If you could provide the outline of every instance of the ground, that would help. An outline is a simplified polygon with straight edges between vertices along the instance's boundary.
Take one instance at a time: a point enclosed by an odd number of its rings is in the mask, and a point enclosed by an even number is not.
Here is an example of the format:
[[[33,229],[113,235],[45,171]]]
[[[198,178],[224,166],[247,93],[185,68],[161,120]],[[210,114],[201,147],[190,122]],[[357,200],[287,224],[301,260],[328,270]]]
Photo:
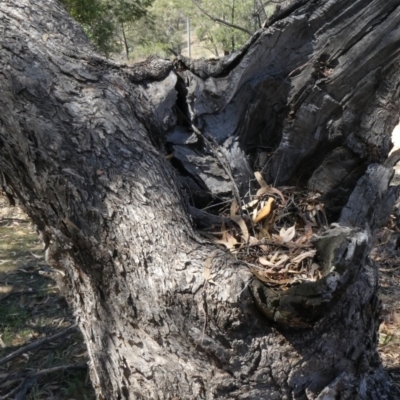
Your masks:
[[[54,279],[59,272],[48,267],[44,259],[43,245],[29,219],[19,208],[9,207],[5,198],[0,197],[0,399],[53,400],[85,400],[94,399],[94,392],[91,386],[86,366],[87,360],[86,347],[78,329],[65,330],[75,324],[74,318],[65,301],[60,295]],[[31,350],[27,349],[20,356],[2,364],[3,357],[43,338],[48,338],[63,331],[61,338],[46,341],[40,346]]]
[[[373,250],[371,256],[378,264],[380,268],[380,298],[382,302],[382,322],[380,326],[379,346],[379,350],[382,361],[392,377],[393,382],[400,390],[400,222],[393,216],[387,227],[381,230],[376,246]]]
[[[94,393],[88,377],[86,365],[88,360],[82,336],[77,329],[65,330],[75,324],[73,315],[58,290],[54,279],[59,272],[48,267],[44,259],[43,246],[27,216],[18,207],[9,207],[6,199],[0,196],[0,388],[0,400],[9,398],[33,400],[55,399],[82,400],[94,399]],[[380,329],[380,352],[383,363],[393,378],[394,384],[400,386],[400,224],[394,216],[388,226],[381,231],[372,255],[380,268],[380,295],[382,302],[382,323]],[[57,333],[62,333],[60,338],[46,341],[35,349],[30,350],[25,347],[43,338],[48,338]],[[7,362],[2,362],[6,356],[19,349],[24,349],[23,353]]]

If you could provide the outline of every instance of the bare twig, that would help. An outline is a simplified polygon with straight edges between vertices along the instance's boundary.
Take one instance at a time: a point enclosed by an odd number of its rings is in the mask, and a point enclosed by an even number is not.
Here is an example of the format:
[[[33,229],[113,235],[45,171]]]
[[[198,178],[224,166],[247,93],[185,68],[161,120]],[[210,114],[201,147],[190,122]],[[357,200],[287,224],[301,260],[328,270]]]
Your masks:
[[[0,400],[10,399],[12,395],[17,394],[15,398],[21,400],[25,398],[25,394],[34,383],[38,379],[48,374],[58,372],[63,372],[69,370],[87,370],[87,364],[79,364],[75,365],[65,365],[59,366],[37,371],[29,371],[16,374],[10,374],[8,379],[18,379],[25,378],[15,389],[8,393],[4,396],[0,397]]]
[[[211,135],[206,135],[209,137],[206,137],[192,122],[191,126],[193,131],[200,137],[204,140],[211,150],[227,174],[230,180],[231,180],[233,193],[239,207],[239,213],[243,219],[242,203],[239,190],[237,185],[233,177],[230,167],[229,163],[226,158],[222,153],[222,158],[218,153],[218,149],[219,145]]]
[[[245,28],[242,27],[235,24],[230,23],[219,18],[215,17],[211,15],[198,4],[196,0],[192,0],[193,4],[204,14],[213,21],[218,23],[241,31],[246,33],[252,37],[253,33]]]
[[[34,379],[25,378],[21,383],[9,392],[4,396],[0,396],[0,400],[12,399],[12,396],[16,395],[15,398],[16,398],[22,394],[25,395],[27,390],[30,388],[35,381]],[[23,399],[23,396],[19,398]]]
[[[75,324],[52,336],[41,339],[27,345],[15,351],[0,359],[0,366],[19,356],[27,352],[37,348],[48,342],[58,339],[68,334],[77,328],[77,324]]]
[[[51,373],[69,370],[87,370],[87,364],[71,364],[69,365],[63,365],[45,369],[44,370],[34,371],[15,372],[8,375],[7,380],[15,380],[25,378],[33,379],[34,378],[40,378],[46,375]]]
[[[228,160],[227,160],[225,155],[221,151],[222,157],[218,154],[218,149],[219,145],[214,138],[210,135],[206,135],[201,132],[194,124],[182,111],[179,107],[177,109],[184,119],[190,124],[193,131],[199,138],[203,139],[208,146],[211,151],[217,159],[227,174],[232,183],[233,188],[232,189],[235,198],[239,207],[239,213],[243,219],[242,203],[238,187],[233,177]]]

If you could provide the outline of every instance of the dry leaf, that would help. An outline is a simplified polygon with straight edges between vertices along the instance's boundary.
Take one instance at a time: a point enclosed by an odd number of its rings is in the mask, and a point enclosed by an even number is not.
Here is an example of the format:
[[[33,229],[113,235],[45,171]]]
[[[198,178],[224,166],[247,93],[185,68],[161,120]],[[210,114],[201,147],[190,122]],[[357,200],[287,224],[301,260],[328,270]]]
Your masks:
[[[230,236],[227,240],[214,240],[213,242],[217,244],[221,244],[227,247],[228,249],[233,250],[238,243],[236,239],[234,237]]]
[[[223,220],[221,226],[222,240],[225,241],[227,240],[227,232],[224,221]]]
[[[243,210],[247,210],[254,207],[255,206],[259,203],[259,199],[255,199],[257,200],[254,200],[246,204],[243,207],[242,206]]]
[[[276,243],[281,244],[279,243],[283,243],[282,237],[278,235],[274,234],[273,233],[272,237],[275,242]]]
[[[307,242],[308,238],[304,235],[300,237],[294,242],[297,246],[302,247],[300,246]]]
[[[271,212],[273,208],[274,200],[275,202],[274,198],[270,197],[267,202],[265,206],[264,206],[253,220],[254,223],[257,223],[268,216]]]
[[[282,239],[282,242],[285,243],[290,242],[294,237],[296,232],[295,229],[295,225],[293,225],[293,226],[287,229],[283,228],[281,228],[279,235]]]
[[[265,194],[274,194],[278,195],[281,199],[283,204],[287,203],[281,191],[276,188],[272,187],[263,187],[257,191],[256,196],[259,197]]]
[[[269,278],[265,275],[264,271],[255,269],[256,268],[250,268],[250,270],[260,281],[268,283],[270,278]]]
[[[251,217],[252,221],[254,221],[257,215],[257,208],[254,208],[253,213],[252,211]]]
[[[279,267],[287,261],[289,260],[289,256],[285,254],[283,254],[279,259],[279,261],[275,263],[272,260],[276,258],[274,256],[273,259],[269,260],[268,260],[264,257],[259,257],[259,263],[265,266],[275,267]]]
[[[272,262],[268,260],[264,257],[259,257],[258,261],[259,261],[260,264],[266,266],[275,267],[275,264]]]
[[[267,235],[269,239],[270,237],[270,233],[272,230],[274,226],[275,222],[275,213],[270,213],[264,220],[262,224],[262,229],[267,232]]]
[[[255,177],[261,188],[268,187],[268,184],[267,184],[259,171],[255,171],[254,174]]]
[[[249,244],[251,245],[255,245],[259,242],[258,239],[253,236],[250,236],[249,239]]]
[[[241,229],[245,242],[247,243],[249,238],[249,233],[246,225],[244,221],[241,217],[237,216],[234,216],[230,218],[233,221],[237,224],[238,224]]]
[[[251,271],[258,279],[266,283],[271,283],[279,285],[285,285],[293,282],[293,279],[285,279],[279,280],[273,279],[268,276],[268,272],[267,272],[261,270],[257,270],[253,268],[252,267]]]
[[[269,189],[268,187],[265,187],[258,189],[256,193],[256,197],[260,197],[267,193],[268,193],[268,189]]]
[[[307,252],[305,252],[299,255],[292,260],[293,263],[299,263],[305,259],[310,257],[314,257],[316,253],[316,250],[311,250]]]
[[[268,230],[261,228],[258,233],[258,237],[260,241],[261,240],[266,237],[269,239],[271,237],[268,231]]]
[[[277,251],[276,251],[270,260],[271,262],[275,262],[275,261],[277,258],[280,252],[279,250]]]
[[[290,257],[288,255],[284,254],[282,255],[281,256],[279,260],[279,261],[274,265],[279,266],[283,264],[287,261],[288,261]]]
[[[231,202],[230,212],[230,216],[231,218],[236,215],[239,209],[236,199],[233,199],[232,204]]]

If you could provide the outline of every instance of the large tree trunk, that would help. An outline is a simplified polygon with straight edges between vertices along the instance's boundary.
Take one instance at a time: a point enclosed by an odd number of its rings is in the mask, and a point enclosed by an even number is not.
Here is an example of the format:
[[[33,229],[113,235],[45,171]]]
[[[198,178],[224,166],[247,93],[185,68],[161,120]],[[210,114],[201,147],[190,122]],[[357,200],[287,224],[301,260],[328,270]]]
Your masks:
[[[257,32],[240,51],[218,61],[192,61],[182,57],[174,63],[154,58],[133,67],[114,63],[95,54],[82,32],[55,0],[0,1],[1,46],[0,51],[0,169],[5,189],[18,198],[35,223],[46,244],[48,262],[65,272],[63,283],[87,343],[91,361],[91,378],[99,399],[391,399],[395,397],[376,350],[379,313],[376,266],[367,258],[376,228],[385,223],[398,190],[389,186],[396,154],[388,159],[391,132],[398,121],[399,98],[400,0],[299,0],[270,20],[270,26]],[[245,195],[253,169],[262,169],[270,182],[310,187],[324,194],[331,222],[339,222],[315,241],[325,273],[319,281],[297,285],[284,292],[273,291],[254,278],[245,266],[197,235],[191,219],[200,225],[205,215],[195,209],[214,198]],[[204,266],[212,253],[212,286],[205,281]],[[164,156],[173,152],[172,162]],[[232,185],[231,170],[237,184]]]

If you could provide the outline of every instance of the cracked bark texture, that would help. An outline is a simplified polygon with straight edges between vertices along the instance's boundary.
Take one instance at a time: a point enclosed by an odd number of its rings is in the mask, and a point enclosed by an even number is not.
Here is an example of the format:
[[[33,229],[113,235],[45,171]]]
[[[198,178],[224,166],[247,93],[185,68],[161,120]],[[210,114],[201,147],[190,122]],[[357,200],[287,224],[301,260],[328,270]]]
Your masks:
[[[0,1],[0,168],[3,189],[18,199],[32,218],[47,247],[47,262],[65,273],[62,284],[85,337],[89,351],[91,378],[99,399],[395,399],[396,397],[376,351],[380,304],[377,295],[377,269],[368,257],[375,229],[385,223],[399,190],[389,185],[398,153],[388,158],[391,132],[398,120],[399,96],[400,0],[298,0],[275,16],[238,52],[216,61],[178,59],[173,62],[153,58],[134,66],[115,63],[96,54],[81,31],[56,0]],[[300,284],[286,292],[272,291],[254,279],[247,268],[196,235],[192,220],[201,226],[202,221],[220,221],[195,208],[215,198],[232,198],[231,170],[242,195],[248,190],[253,168],[261,169],[271,183],[306,186],[324,193],[331,222],[337,222],[323,235],[315,239],[325,276],[314,285]],[[211,274],[214,285],[204,282],[204,264],[213,254]]]

